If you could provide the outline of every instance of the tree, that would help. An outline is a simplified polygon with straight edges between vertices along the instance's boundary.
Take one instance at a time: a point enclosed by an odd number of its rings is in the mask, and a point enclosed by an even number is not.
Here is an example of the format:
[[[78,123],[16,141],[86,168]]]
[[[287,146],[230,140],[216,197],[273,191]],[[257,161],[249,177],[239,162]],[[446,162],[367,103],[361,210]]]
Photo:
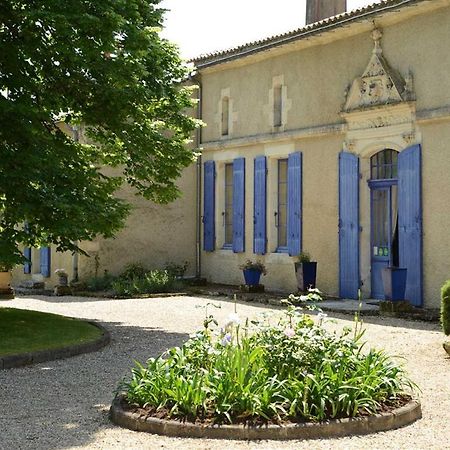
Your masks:
[[[177,48],[159,36],[164,10],[158,7],[160,0],[45,0],[3,0],[0,4],[0,200],[0,265],[9,267],[24,260],[19,247],[54,244],[58,250],[78,251],[75,241],[92,239],[96,236],[111,237],[122,227],[130,207],[114,195],[125,180],[147,199],[162,203],[174,200],[179,194],[175,181],[183,169],[195,159],[195,152],[185,146],[197,123],[183,112],[191,105],[191,91],[179,84],[189,73],[179,57]],[[85,128],[90,144],[78,142],[61,129],[81,125]],[[120,169],[111,172],[107,166]]]

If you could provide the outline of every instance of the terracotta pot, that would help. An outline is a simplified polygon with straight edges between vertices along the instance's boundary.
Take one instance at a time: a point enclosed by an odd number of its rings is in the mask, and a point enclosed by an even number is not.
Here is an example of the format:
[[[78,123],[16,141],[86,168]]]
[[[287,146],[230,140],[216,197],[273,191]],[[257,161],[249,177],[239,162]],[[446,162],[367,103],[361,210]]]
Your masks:
[[[11,272],[9,271],[5,271],[7,272],[0,272],[0,290],[6,290],[11,288]]]

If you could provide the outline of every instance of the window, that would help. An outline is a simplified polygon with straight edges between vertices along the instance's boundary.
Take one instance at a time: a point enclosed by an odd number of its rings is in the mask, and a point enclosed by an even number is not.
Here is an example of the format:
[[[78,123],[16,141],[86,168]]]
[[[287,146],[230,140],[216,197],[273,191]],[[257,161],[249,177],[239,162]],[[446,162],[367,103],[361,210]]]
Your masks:
[[[222,105],[221,128],[221,132],[222,136],[225,136],[229,134],[229,98],[225,96],[222,100]]]
[[[273,88],[273,96],[274,100],[273,111],[273,123],[274,127],[278,127],[282,126],[282,111],[283,107],[282,94],[282,85],[278,85]]]
[[[384,179],[388,179],[397,178],[397,165],[398,153],[394,150],[390,149],[386,149],[379,152],[371,157],[371,180]]]
[[[277,200],[278,202],[276,216],[277,238],[277,251],[287,251],[288,244],[287,239],[287,218],[288,186],[288,159],[282,159],[278,161],[278,191]]]
[[[225,165],[225,197],[223,217],[223,221],[225,230],[224,247],[231,248],[233,243],[233,163],[229,163]]]

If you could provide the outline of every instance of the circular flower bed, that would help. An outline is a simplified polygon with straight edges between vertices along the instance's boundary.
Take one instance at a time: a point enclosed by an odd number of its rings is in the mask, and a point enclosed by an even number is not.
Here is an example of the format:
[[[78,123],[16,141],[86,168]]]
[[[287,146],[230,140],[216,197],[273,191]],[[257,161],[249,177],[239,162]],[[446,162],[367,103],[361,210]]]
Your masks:
[[[137,364],[132,370],[132,379],[123,384],[124,400],[141,415],[204,424],[239,424],[254,425],[320,422],[331,419],[362,417],[388,412],[409,403],[414,386],[401,367],[381,350],[366,349],[362,340],[363,331],[357,321],[354,329],[344,329],[342,333],[328,331],[321,316],[317,322],[294,306],[289,306],[286,312],[277,318],[267,317],[257,321],[241,323],[237,314],[231,315],[227,323],[220,329],[212,316],[206,316],[203,329],[194,335],[181,347],[172,348],[157,358],[150,358],[145,365]]]

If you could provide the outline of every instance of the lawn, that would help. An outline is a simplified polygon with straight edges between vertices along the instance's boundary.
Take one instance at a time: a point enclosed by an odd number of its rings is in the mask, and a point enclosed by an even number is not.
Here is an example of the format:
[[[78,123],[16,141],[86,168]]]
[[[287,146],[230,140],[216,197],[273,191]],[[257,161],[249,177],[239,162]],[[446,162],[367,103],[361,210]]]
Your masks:
[[[0,308],[0,356],[57,348],[92,341],[101,335],[101,331],[97,328],[87,322],[58,315],[45,313],[34,311],[9,308]]]

